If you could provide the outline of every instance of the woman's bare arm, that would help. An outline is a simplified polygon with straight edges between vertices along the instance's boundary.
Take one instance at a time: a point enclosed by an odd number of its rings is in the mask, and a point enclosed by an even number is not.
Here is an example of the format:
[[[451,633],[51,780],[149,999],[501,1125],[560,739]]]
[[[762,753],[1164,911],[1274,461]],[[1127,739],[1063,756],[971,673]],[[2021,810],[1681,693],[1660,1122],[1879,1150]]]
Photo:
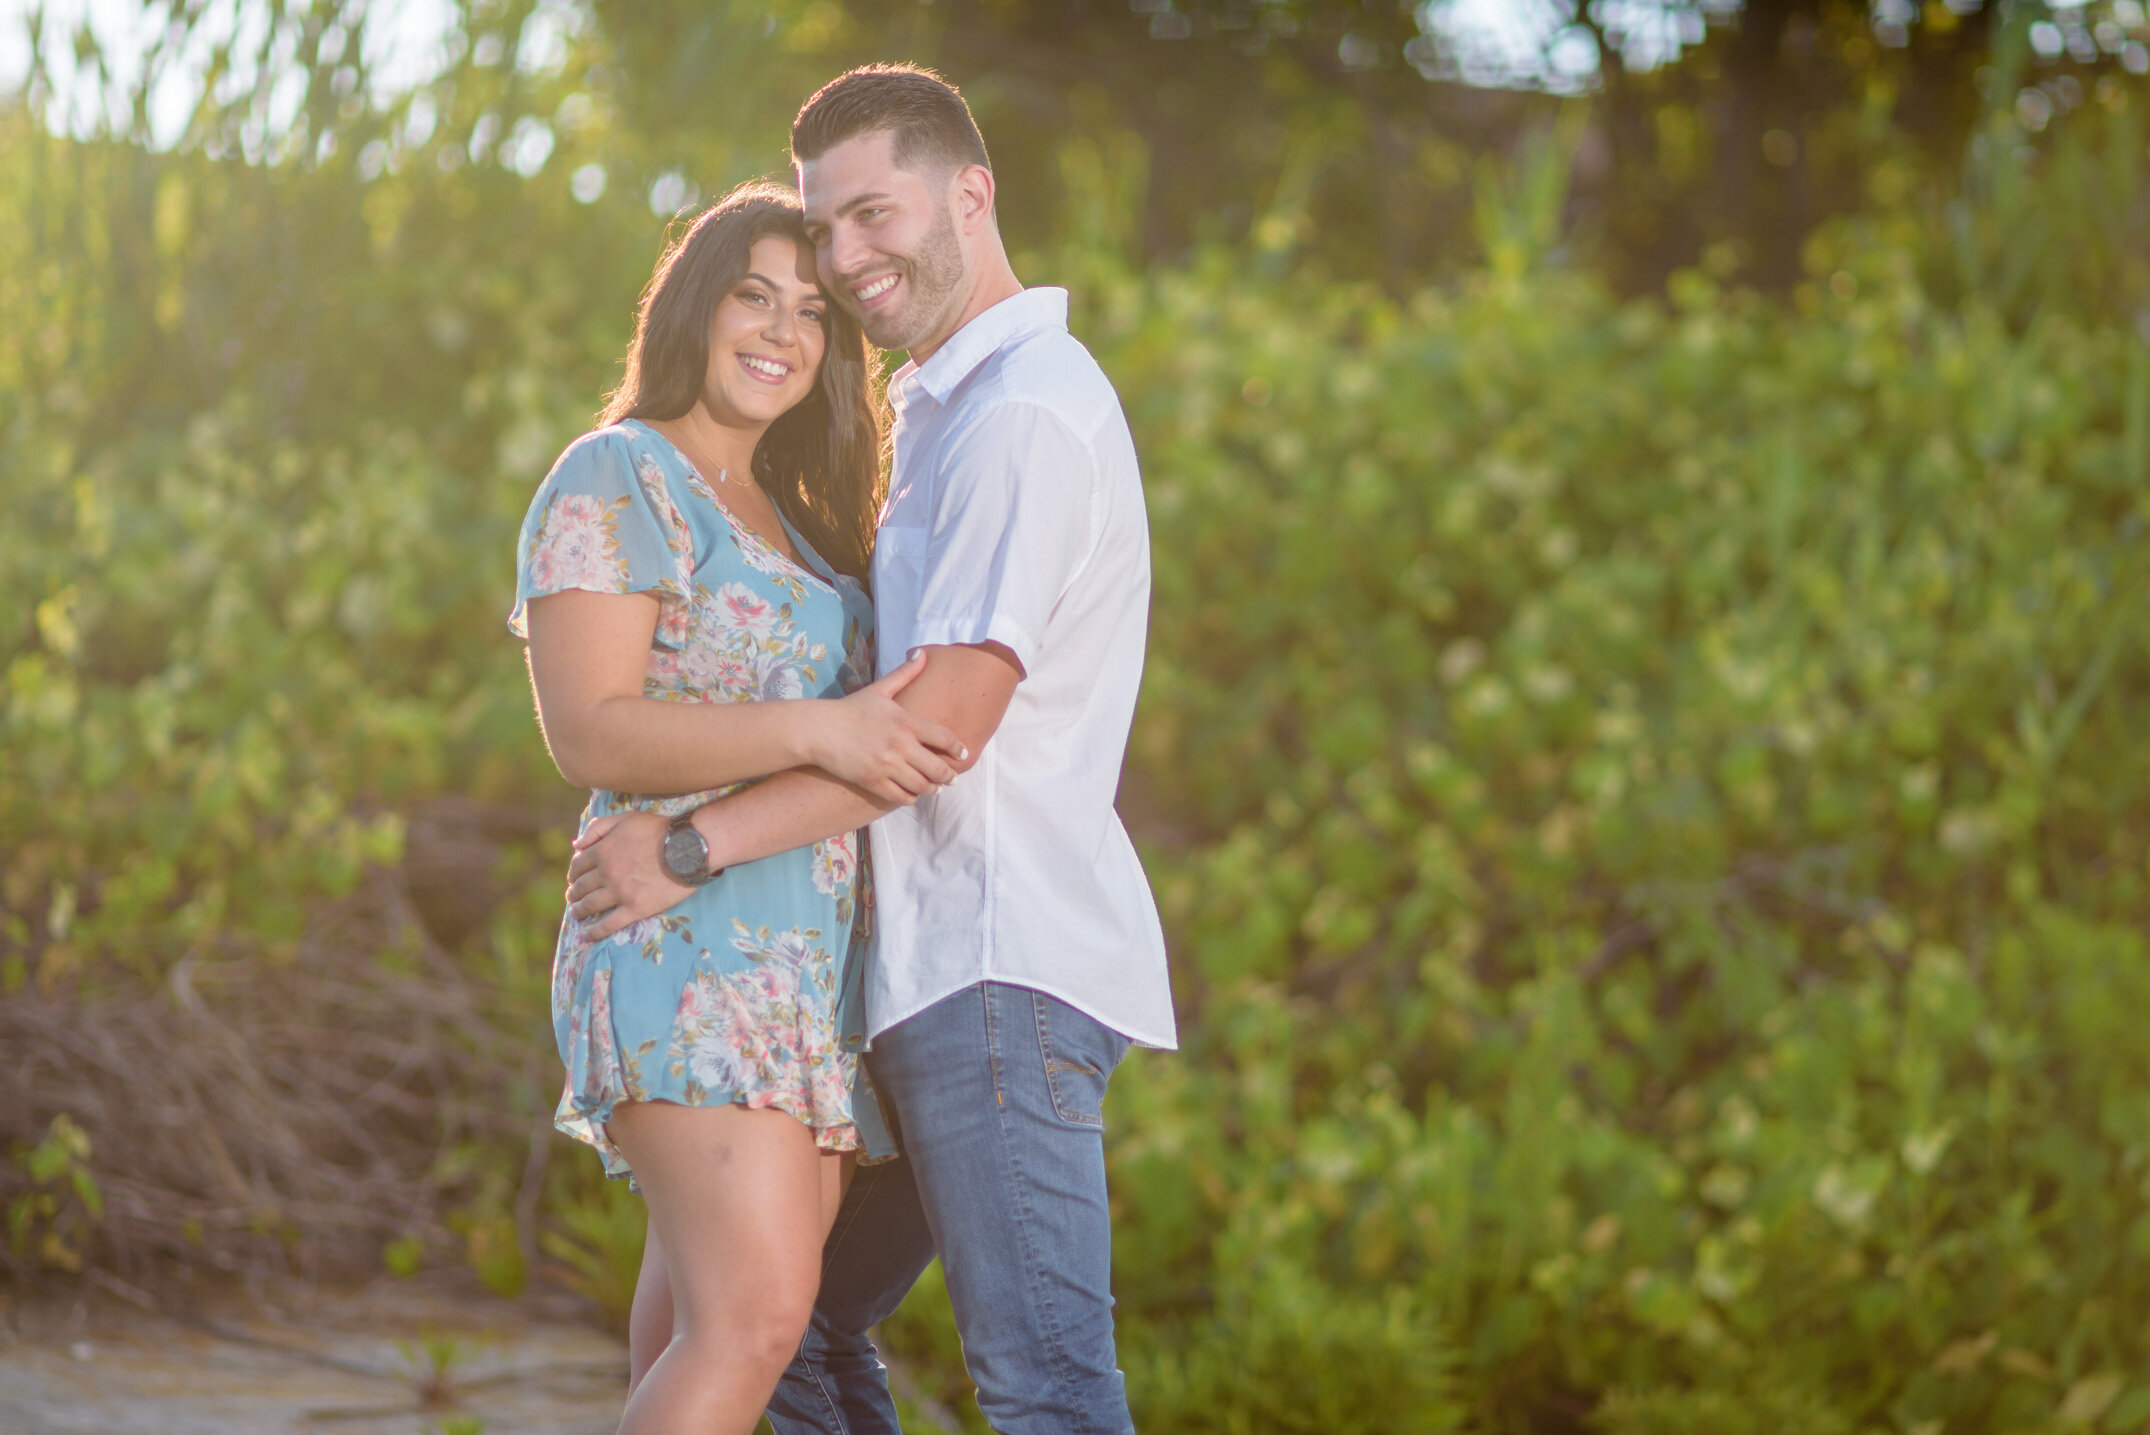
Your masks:
[[[530,601],[528,661],[544,737],[562,775],[573,785],[627,792],[693,792],[804,766],[819,766],[888,807],[905,804],[951,779],[964,744],[953,730],[893,700],[923,669],[914,662],[848,697],[735,703],[662,701],[643,696],[644,677],[659,614],[657,598],[647,593],[611,594],[569,590]]]

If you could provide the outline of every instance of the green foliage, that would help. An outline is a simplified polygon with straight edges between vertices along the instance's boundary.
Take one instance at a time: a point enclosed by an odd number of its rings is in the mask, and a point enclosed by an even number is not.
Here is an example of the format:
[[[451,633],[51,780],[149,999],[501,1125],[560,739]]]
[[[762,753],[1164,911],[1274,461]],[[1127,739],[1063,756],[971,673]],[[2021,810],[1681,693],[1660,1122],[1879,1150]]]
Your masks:
[[[1585,280],[1501,275],[1406,303],[1314,283],[1251,287],[1224,262],[1089,293],[1089,326],[1138,418],[1159,555],[1155,633],[1136,745],[1141,804],[1184,824],[1148,854],[1173,936],[1189,1052],[1136,1063],[1114,1099],[1123,1299],[1133,1329],[1209,1351],[1201,1312],[1371,1311],[1407,1292],[1456,1343],[1459,1385],[1487,1429],[1545,1429],[1592,1409],[1611,1430],[2022,1428],[2079,1415],[2150,1373],[2134,1310],[2145,1281],[2146,1061],[2123,1015],[2150,996],[2142,945],[2150,776],[2129,712],[2150,682],[2146,342],[2129,324],[2040,314],[2014,328],[1981,296],[1936,303],[1912,255],[1870,241],[1903,214],[1823,237],[1815,282],[1782,307],[1683,274],[1668,305],[1616,302]],[[1173,1408],[1169,1357],[1140,1372],[1149,1408]]]
[[[45,1140],[14,1152],[13,1162],[27,1182],[7,1204],[8,1251],[15,1260],[30,1257],[45,1266],[71,1272],[81,1270],[84,1244],[104,1210],[103,1194],[89,1166],[93,1148],[89,1137],[69,1115],[54,1116]]]
[[[419,1405],[428,1409],[452,1407],[459,1399],[458,1370],[467,1364],[472,1352],[465,1340],[442,1330],[426,1329],[416,1341],[400,1340],[395,1343],[405,1365],[404,1375]]]
[[[540,1238],[543,1251],[563,1264],[562,1281],[590,1301],[624,1334],[644,1253],[647,1222],[643,1203],[621,1182],[585,1177],[568,1183],[574,1188],[552,1202],[553,1226]]]
[[[1174,267],[1134,266],[1136,142],[1086,119],[1060,150],[1059,241],[1021,258],[1025,277],[1074,287],[1077,327],[1119,384],[1145,455],[1156,565],[1153,646],[1126,789],[1171,932],[1187,1051],[1128,1064],[1110,1111],[1124,1361],[1143,1427],[1162,1432],[1604,1429],[1611,1432],[2132,1430],[2150,1417],[2150,1064],[2129,1019],[2149,998],[2150,764],[2131,724],[2150,684],[2150,343],[2137,325],[2143,99],[2115,86],[2024,153],[2000,108],[1966,178],[1877,174],[1873,207],[1807,245],[1808,280],[1781,302],[1730,287],[1724,252],[1642,301],[1552,263],[1571,131],[1548,131],[1520,172],[1477,176],[1486,271],[1404,298],[1303,267],[1316,160],[1288,169],[1239,246],[1208,244]],[[257,163],[55,138],[0,110],[0,672],[0,975],[6,986],[156,982],[189,950],[332,960],[309,924],[368,869],[400,863],[422,804],[448,796],[571,811],[540,744],[504,616],[515,522],[536,479],[609,382],[660,228],[639,205],[578,205],[561,178],[608,142],[652,158],[666,138],[651,94],[470,62],[428,136]],[[539,1247],[598,1308],[624,1321],[643,1247],[641,1205],[578,1150],[552,1167]],[[561,853],[545,838],[504,858],[502,899],[455,953],[498,991],[498,1020],[538,1047]],[[442,1158],[470,1176],[463,1249],[504,1290],[520,1281],[527,1152],[467,1147]],[[906,1399],[974,1414],[944,1290],[930,1278],[884,1332],[916,1382]],[[87,1151],[56,1123],[9,1210],[18,1255],[96,1209]],[[535,181],[474,157],[473,128],[516,110],[580,116]],[[417,1232],[383,1252],[392,1271],[417,1268]],[[2090,214],[2096,245],[2046,219]]]
[[[1432,1435],[1461,1428],[1466,1413],[1454,1390],[1445,1333],[1413,1308],[1412,1292],[1393,1288],[1382,1301],[1340,1295],[1297,1272],[1253,1260],[1242,1266],[1260,1282],[1243,1289],[1220,1287],[1214,1314],[1190,1341],[1172,1346],[1133,1347],[1127,1355],[1147,1420],[1157,1428],[1209,1435],[1253,1435],[1253,1431],[1295,1435],[1378,1435],[1405,1430]]]

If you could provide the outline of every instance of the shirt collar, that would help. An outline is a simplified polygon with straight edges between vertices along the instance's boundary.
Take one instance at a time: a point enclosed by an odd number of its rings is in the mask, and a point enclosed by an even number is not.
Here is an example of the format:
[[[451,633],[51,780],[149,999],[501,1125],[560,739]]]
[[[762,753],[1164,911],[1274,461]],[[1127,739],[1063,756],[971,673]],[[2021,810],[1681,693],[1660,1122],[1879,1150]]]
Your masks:
[[[1047,328],[1067,329],[1068,291],[1055,287],[1027,288],[981,312],[952,335],[923,365],[908,361],[894,377],[893,385],[901,389],[913,382],[940,403],[990,356],[1017,340]]]

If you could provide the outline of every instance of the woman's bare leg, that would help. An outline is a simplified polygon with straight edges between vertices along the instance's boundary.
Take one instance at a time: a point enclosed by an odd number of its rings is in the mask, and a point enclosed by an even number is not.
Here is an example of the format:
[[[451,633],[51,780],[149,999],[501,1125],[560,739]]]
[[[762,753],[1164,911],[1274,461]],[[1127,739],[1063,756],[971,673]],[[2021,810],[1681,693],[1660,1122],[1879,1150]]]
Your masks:
[[[628,1392],[630,1397],[673,1336],[674,1317],[670,1284],[663,1260],[661,1244],[653,1228],[648,1233],[630,1313],[629,1333],[630,1377]],[[853,1153],[825,1154],[821,1160],[824,1230],[832,1224],[857,1164]]]
[[[630,1359],[630,1378],[628,1393],[631,1398],[650,1368],[668,1345],[673,1335],[674,1318],[670,1285],[659,1240],[653,1226],[648,1232],[630,1312],[628,1343]]]
[[[634,1169],[650,1209],[651,1236],[660,1249],[674,1314],[672,1338],[635,1387],[621,1421],[620,1435],[750,1435],[779,1376],[795,1352],[813,1306],[827,1225],[828,1159],[819,1155],[811,1131],[788,1114],[733,1105],[702,1108],[650,1101],[616,1107],[608,1131]]]

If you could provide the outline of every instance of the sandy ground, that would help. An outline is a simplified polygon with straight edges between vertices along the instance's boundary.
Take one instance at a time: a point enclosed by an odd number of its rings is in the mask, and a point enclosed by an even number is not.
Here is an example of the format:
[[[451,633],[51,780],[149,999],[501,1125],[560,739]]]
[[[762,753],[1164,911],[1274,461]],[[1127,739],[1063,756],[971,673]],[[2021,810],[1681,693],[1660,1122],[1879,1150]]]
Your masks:
[[[508,1302],[422,1279],[337,1292],[295,1290],[254,1298],[238,1293],[133,1303],[99,1290],[74,1298],[0,1293],[0,1435],[480,1435],[609,1435],[618,1418],[626,1376],[625,1346],[585,1323],[565,1301]]]

